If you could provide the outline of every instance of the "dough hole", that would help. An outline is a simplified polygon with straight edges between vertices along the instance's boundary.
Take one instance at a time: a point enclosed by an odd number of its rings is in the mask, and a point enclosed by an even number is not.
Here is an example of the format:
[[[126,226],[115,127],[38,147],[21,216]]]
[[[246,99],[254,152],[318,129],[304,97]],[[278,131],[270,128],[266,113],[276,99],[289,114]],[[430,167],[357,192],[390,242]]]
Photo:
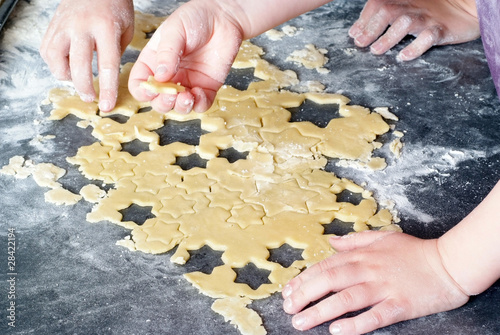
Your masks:
[[[293,262],[297,260],[303,260],[302,253],[304,249],[298,249],[293,247],[286,243],[278,248],[273,249],[269,249],[270,256],[267,260],[272,262],[277,263],[286,268],[290,267]]]
[[[357,206],[358,205],[360,204],[361,200],[363,200],[362,194],[360,193],[355,193],[346,189],[339,193],[337,195],[337,202],[347,202]]]
[[[262,284],[270,284],[269,278],[268,278],[271,272],[267,270],[261,269],[256,266],[252,263],[249,263],[242,268],[234,268],[233,270],[236,272],[237,276],[234,282],[237,283],[242,283],[246,284],[254,290],[258,289]]]
[[[345,222],[343,221],[338,219],[334,219],[331,223],[325,224],[323,224],[324,229],[324,233],[325,235],[329,235],[333,234],[334,235],[341,236],[346,235],[355,231],[353,227],[354,223],[352,222]]]
[[[237,151],[237,150],[231,147],[230,148],[222,150],[219,151],[219,157],[225,158],[230,162],[228,163],[233,163],[239,160],[246,159],[248,155],[248,151],[244,152]]]
[[[199,155],[195,153],[188,156],[181,157],[177,157],[176,159],[176,163],[175,164],[185,171],[190,170],[196,167],[202,168],[206,168],[207,160],[203,159]]]
[[[240,69],[232,68],[230,72],[225,81],[225,85],[229,85],[239,90],[243,91],[247,90],[249,84],[253,82],[260,81],[259,79],[255,78],[254,71],[254,67],[244,68]]]
[[[141,225],[148,220],[156,217],[152,212],[152,206],[140,206],[136,204],[133,204],[128,207],[119,211],[122,216],[122,222],[129,221],[135,222],[137,225]]]
[[[114,115],[103,116],[110,119],[116,122],[121,124],[125,124],[128,122],[129,118],[128,116],[121,114],[112,114]]]
[[[123,143],[121,145],[122,147],[121,151],[130,153],[134,157],[141,153],[147,151],[149,151],[149,144],[141,141],[137,139],[133,140],[134,141]]]
[[[310,100],[306,100],[298,107],[287,108],[291,113],[291,117],[290,122],[303,122],[308,121],[321,128],[325,128],[332,119],[339,118],[341,117],[339,113],[339,104],[318,104]]]
[[[190,257],[184,266],[187,273],[198,271],[207,274],[211,274],[214,268],[219,266],[224,265],[224,263],[221,258],[223,252],[221,251],[214,250],[207,245],[205,245],[201,248],[196,250],[189,250]]]
[[[164,146],[176,142],[180,142],[191,145],[199,146],[199,142],[201,135],[207,133],[201,129],[201,120],[178,121],[172,120],[167,120],[162,128],[155,130],[155,132],[159,135],[160,139],[160,145]]]
[[[148,112],[152,110],[152,107],[150,106],[146,107],[144,107],[139,109],[137,113],[143,113]]]

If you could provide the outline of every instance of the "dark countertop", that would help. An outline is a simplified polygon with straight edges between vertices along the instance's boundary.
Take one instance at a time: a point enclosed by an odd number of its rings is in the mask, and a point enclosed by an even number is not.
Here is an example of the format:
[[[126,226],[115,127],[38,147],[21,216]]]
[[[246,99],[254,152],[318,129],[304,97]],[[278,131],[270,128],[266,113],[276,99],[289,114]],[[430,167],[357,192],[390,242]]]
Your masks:
[[[366,50],[356,48],[346,32],[362,8],[362,1],[340,0],[304,15],[287,23],[304,29],[296,36],[273,42],[262,35],[254,40],[267,51],[265,58],[284,69],[288,68],[297,71],[301,80],[319,80],[325,84],[328,92],[342,92],[356,104],[371,107],[388,106],[400,119],[395,128],[405,133],[402,158],[396,160],[383,149],[376,154],[388,157],[389,168],[380,172],[370,172],[338,167],[333,160],[327,167],[339,176],[350,178],[373,191],[377,200],[391,199],[395,201],[402,227],[406,232],[422,238],[438,237],[458,222],[482,200],[500,177],[500,104],[490,77],[480,40],[459,45],[434,48],[416,61],[401,64],[394,57],[411,38],[384,56],[373,56]],[[116,246],[115,242],[129,234],[125,229],[106,223],[91,224],[84,220],[92,205],[83,201],[71,207],[59,207],[44,203],[43,190],[30,178],[22,180],[0,175],[0,248],[2,260],[0,275],[0,334],[238,334],[237,330],[210,309],[212,299],[202,295],[181,277],[187,268],[170,263],[170,255],[149,255]],[[6,165],[11,156],[22,155],[38,163],[51,161],[69,171],[61,181],[65,187],[75,191],[86,181],[63,159],[73,155],[79,146],[94,142],[89,133],[74,126],[76,117],[59,122],[46,121],[47,113],[38,107],[50,88],[57,85],[36,51],[57,1],[32,0],[19,3],[0,35],[0,166]],[[474,298],[467,304],[456,310],[400,323],[377,331],[372,334],[500,334],[500,282]],[[282,311],[280,294],[255,302],[251,305],[261,314],[269,334],[302,334],[291,327],[290,317]],[[328,50],[330,75],[322,75],[283,61],[293,50],[302,49],[307,42]],[[7,323],[7,229],[16,228],[16,328],[10,328]],[[155,5],[161,1],[137,1],[138,9],[164,15],[172,10],[174,4]],[[38,135],[56,134],[56,139],[43,143],[29,142]],[[304,334],[327,334],[326,323]],[[124,59],[133,59],[137,54],[128,50]]]

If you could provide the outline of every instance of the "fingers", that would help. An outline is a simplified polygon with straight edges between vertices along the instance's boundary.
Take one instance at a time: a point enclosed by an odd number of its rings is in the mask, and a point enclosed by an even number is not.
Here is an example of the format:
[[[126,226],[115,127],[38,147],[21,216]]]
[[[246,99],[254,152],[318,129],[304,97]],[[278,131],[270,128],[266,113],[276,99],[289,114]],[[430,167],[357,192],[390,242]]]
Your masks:
[[[392,300],[385,300],[377,304],[369,310],[354,317],[337,320],[330,325],[329,330],[331,334],[364,334],[389,325],[405,320],[409,319],[408,308],[401,303],[397,303]]]
[[[119,69],[121,53],[120,41],[112,35],[108,34],[103,34],[102,37],[98,37],[96,41],[96,48],[98,56],[99,88],[99,109],[104,112],[110,112],[115,106],[118,94],[119,76]]]
[[[179,28],[180,24],[168,24],[164,23],[158,28],[148,45],[148,47],[153,49],[156,53],[156,62],[154,70],[155,79],[161,82],[165,82],[171,80],[174,75],[178,72],[182,55],[183,55],[186,44],[186,37],[184,31]]]
[[[370,49],[372,53],[378,55],[382,54],[386,52],[399,43],[405,36],[409,34],[413,20],[409,15],[404,15],[397,18],[394,22],[380,38],[371,45]]]
[[[292,323],[295,328],[301,330],[306,330],[325,322],[339,317],[349,312],[356,311],[375,304],[381,300],[377,291],[369,284],[364,284],[351,287],[324,299],[316,304],[300,313],[296,314],[292,319]],[[346,332],[347,334],[351,334],[350,332]],[[355,333],[359,332],[351,332]]]
[[[367,246],[381,238],[397,232],[369,231],[347,235],[340,237],[335,237],[330,240],[331,245],[339,252],[320,262],[315,264],[290,281],[283,289],[282,294],[285,299],[289,297],[293,293],[305,288],[310,295],[308,287],[312,287],[312,290],[318,290],[317,286],[325,286],[322,281],[328,283],[328,288],[329,292],[339,290],[347,286],[347,282],[340,281],[343,279],[347,280],[353,285],[353,276],[356,268],[347,266],[353,261],[351,256],[344,252]],[[351,274],[347,277],[343,272],[346,271]],[[336,275],[342,271],[343,275]],[[328,292],[323,292],[324,296]],[[331,289],[329,285],[333,285]]]
[[[200,113],[204,112],[211,107],[211,102],[214,101],[216,95],[216,91],[206,90],[204,90],[198,87],[194,87],[191,91],[194,97],[194,104],[193,109],[195,112]]]
[[[429,49],[433,46],[438,44],[441,36],[441,29],[438,27],[432,27],[427,29],[420,33],[412,43],[406,47],[399,53],[398,58],[403,61],[407,61],[412,60],[420,56]]]
[[[362,271],[357,264],[349,264],[342,266],[338,266],[332,267],[303,282],[292,290],[284,291],[283,295],[285,298],[284,305],[284,310],[290,314],[294,314],[300,311],[310,303],[315,301],[332,292],[337,292],[349,287],[353,287],[365,279],[363,275],[359,275]],[[335,294],[338,295],[343,299],[350,299],[346,297],[347,291]]]
[[[373,54],[379,55],[385,53],[399,43],[406,35],[413,35],[417,38],[408,46],[399,53],[398,59],[404,61],[412,60],[418,57],[435,45],[450,43],[456,43],[460,41],[473,39],[475,35],[469,31],[477,31],[464,18],[464,14],[454,8],[450,8],[448,2],[394,2],[386,0],[368,0],[359,18],[349,30],[349,35],[353,38],[356,45],[360,47],[366,47],[371,45],[370,50]]]
[[[390,13],[382,8],[374,14],[365,25],[361,24],[358,26],[359,32],[356,32],[356,37],[354,37],[354,41],[357,46],[361,47],[365,47],[369,45],[377,39],[386,29],[391,22],[392,17]]]
[[[133,96],[140,101],[150,101],[153,108],[160,112],[167,112],[174,110],[179,113],[185,114],[194,110],[197,112],[203,112],[209,108],[211,102],[215,97],[216,91],[205,90],[200,87],[194,87],[189,90],[180,93],[176,95],[166,94],[156,94],[145,89],[140,86],[141,82],[146,81],[152,74],[158,82],[165,82],[179,79],[181,83],[188,78],[184,77],[177,77],[181,60],[186,44],[186,40],[183,32],[178,30],[179,24],[167,24],[163,23],[155,33],[144,49],[141,53],[138,60],[131,70],[131,74],[129,80],[129,88]]]
[[[375,14],[378,10],[380,5],[375,1],[367,1],[363,9],[360,14],[360,16],[350,29],[348,33],[351,38],[355,39],[363,34],[365,28],[370,20]]]
[[[42,58],[47,64],[51,73],[52,73],[57,80],[71,80],[71,76],[69,64],[69,58],[70,40],[63,34],[54,35],[53,31],[49,28],[42,42],[40,50],[40,54]],[[51,42],[54,40],[59,41],[58,46]]]
[[[156,98],[152,100],[151,105],[156,111],[165,113],[174,110],[179,113],[186,114],[192,111],[194,104],[194,97],[189,91],[185,91],[177,94],[178,95],[166,94],[159,94]]]
[[[93,102],[95,98],[95,92],[93,84],[92,62],[94,46],[90,37],[85,37],[81,38],[77,37],[72,39],[69,55],[69,61],[72,80],[76,90],[84,102]]]

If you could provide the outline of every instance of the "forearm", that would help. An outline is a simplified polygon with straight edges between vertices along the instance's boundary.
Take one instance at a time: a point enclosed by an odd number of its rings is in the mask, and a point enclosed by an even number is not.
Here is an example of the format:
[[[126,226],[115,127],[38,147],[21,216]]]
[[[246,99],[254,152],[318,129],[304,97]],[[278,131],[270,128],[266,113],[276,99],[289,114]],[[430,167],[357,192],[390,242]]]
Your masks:
[[[461,288],[469,295],[480,294],[500,278],[500,218],[498,214],[500,201],[500,182],[495,187],[479,206],[457,225],[441,237],[438,241],[438,246],[445,268]]]
[[[241,28],[244,39],[248,39],[256,36],[305,12],[312,10],[332,1],[333,0],[214,0],[221,9],[229,13],[236,21]]]

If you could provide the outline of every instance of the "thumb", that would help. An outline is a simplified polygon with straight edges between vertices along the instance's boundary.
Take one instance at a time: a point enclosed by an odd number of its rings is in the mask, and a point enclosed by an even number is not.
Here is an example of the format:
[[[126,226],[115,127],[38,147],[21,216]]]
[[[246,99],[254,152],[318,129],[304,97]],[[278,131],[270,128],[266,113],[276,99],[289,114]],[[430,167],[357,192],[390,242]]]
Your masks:
[[[184,31],[178,28],[184,25],[172,22],[176,18],[164,21],[154,34],[146,46],[148,48],[152,49],[156,54],[156,67],[151,69],[153,71],[155,79],[160,82],[165,82],[171,80],[178,71],[182,55],[184,54],[186,43],[186,37]]]

